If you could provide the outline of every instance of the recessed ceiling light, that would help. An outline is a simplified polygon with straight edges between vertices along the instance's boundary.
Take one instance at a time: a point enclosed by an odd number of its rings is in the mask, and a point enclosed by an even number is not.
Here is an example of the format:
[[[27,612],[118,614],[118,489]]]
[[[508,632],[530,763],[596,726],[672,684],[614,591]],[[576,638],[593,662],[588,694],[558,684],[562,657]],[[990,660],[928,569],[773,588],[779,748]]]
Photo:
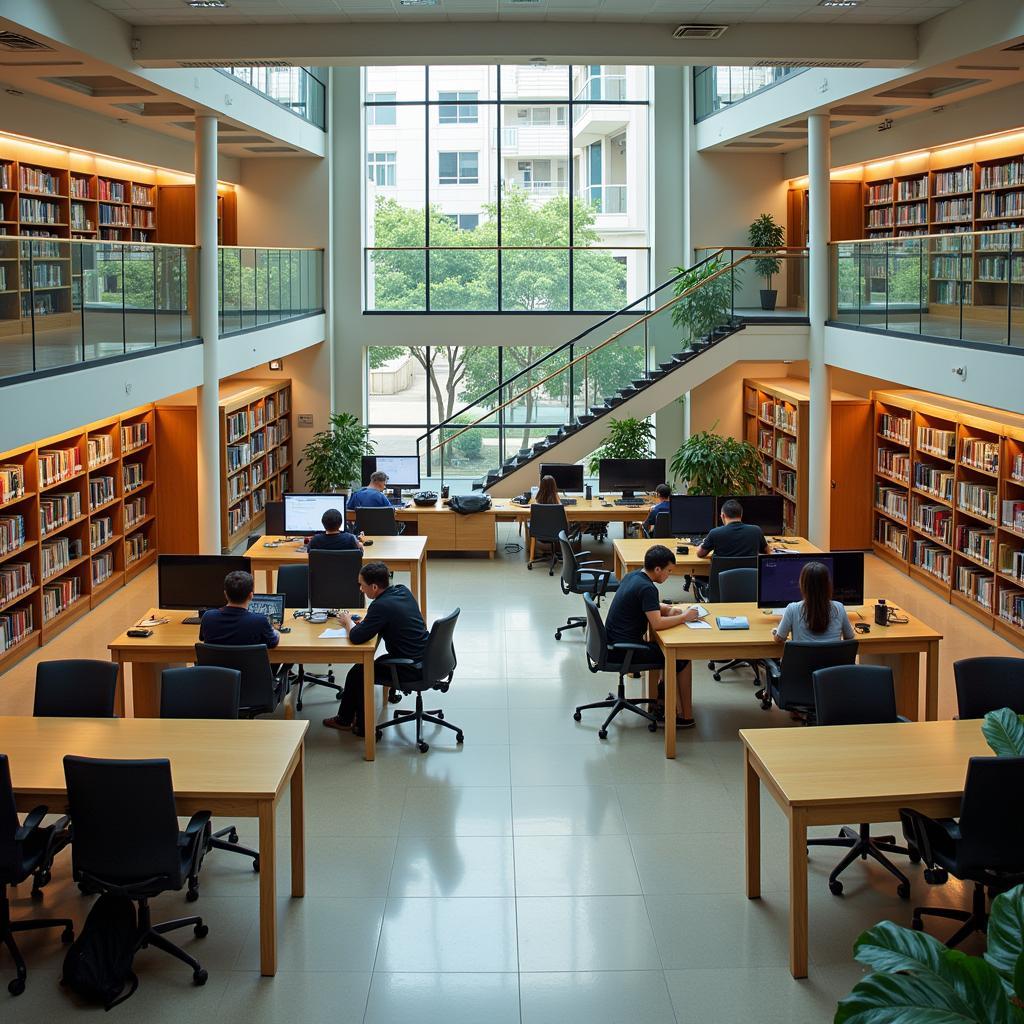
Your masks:
[[[399,0],[400,6],[431,7],[436,6],[438,0]]]
[[[819,6],[830,8],[853,8],[859,6],[860,0],[819,0]]]
[[[195,9],[208,9],[206,8],[221,9],[226,8],[230,5],[223,0],[185,0],[188,7]]]

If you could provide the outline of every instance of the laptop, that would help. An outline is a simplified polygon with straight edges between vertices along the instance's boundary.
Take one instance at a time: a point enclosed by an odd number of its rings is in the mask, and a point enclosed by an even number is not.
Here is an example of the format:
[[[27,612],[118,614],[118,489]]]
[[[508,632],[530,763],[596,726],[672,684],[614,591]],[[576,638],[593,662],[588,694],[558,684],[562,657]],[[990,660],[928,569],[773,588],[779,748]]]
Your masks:
[[[284,620],[285,594],[254,594],[249,605],[249,611],[266,616],[273,627],[278,628],[282,626]]]

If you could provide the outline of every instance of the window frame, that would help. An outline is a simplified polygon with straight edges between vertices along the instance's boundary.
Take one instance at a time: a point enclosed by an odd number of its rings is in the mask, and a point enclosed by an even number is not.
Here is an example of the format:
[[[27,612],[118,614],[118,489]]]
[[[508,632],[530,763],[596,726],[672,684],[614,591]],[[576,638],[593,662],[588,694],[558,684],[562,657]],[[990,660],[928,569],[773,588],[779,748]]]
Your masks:
[[[374,182],[375,186],[381,188],[390,188],[397,187],[397,151],[375,150],[366,153],[367,172],[366,177]],[[383,171],[384,181],[378,180],[377,171]],[[386,181],[389,176],[391,181]]]

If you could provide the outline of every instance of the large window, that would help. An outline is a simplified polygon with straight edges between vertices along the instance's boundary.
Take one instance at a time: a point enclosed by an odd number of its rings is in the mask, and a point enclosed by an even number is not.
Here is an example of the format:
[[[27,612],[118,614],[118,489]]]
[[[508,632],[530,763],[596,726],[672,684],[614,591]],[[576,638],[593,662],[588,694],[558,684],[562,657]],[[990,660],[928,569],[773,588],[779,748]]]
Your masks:
[[[364,308],[369,311],[461,312],[611,312],[643,297],[651,287],[649,263],[649,67],[552,65],[498,65],[364,68],[364,132],[368,182],[365,212]]]

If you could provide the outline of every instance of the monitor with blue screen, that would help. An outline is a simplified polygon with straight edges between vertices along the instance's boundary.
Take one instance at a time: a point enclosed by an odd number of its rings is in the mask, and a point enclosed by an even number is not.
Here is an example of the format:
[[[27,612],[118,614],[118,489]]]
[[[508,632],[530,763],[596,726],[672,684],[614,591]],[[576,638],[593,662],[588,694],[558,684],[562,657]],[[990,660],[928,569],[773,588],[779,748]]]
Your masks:
[[[768,554],[758,556],[758,607],[783,609],[787,604],[802,600],[799,583],[800,575],[804,565],[810,562],[820,562],[826,566],[833,583],[833,599],[847,606],[861,606],[864,601],[864,570],[863,551],[836,551],[811,554]]]

